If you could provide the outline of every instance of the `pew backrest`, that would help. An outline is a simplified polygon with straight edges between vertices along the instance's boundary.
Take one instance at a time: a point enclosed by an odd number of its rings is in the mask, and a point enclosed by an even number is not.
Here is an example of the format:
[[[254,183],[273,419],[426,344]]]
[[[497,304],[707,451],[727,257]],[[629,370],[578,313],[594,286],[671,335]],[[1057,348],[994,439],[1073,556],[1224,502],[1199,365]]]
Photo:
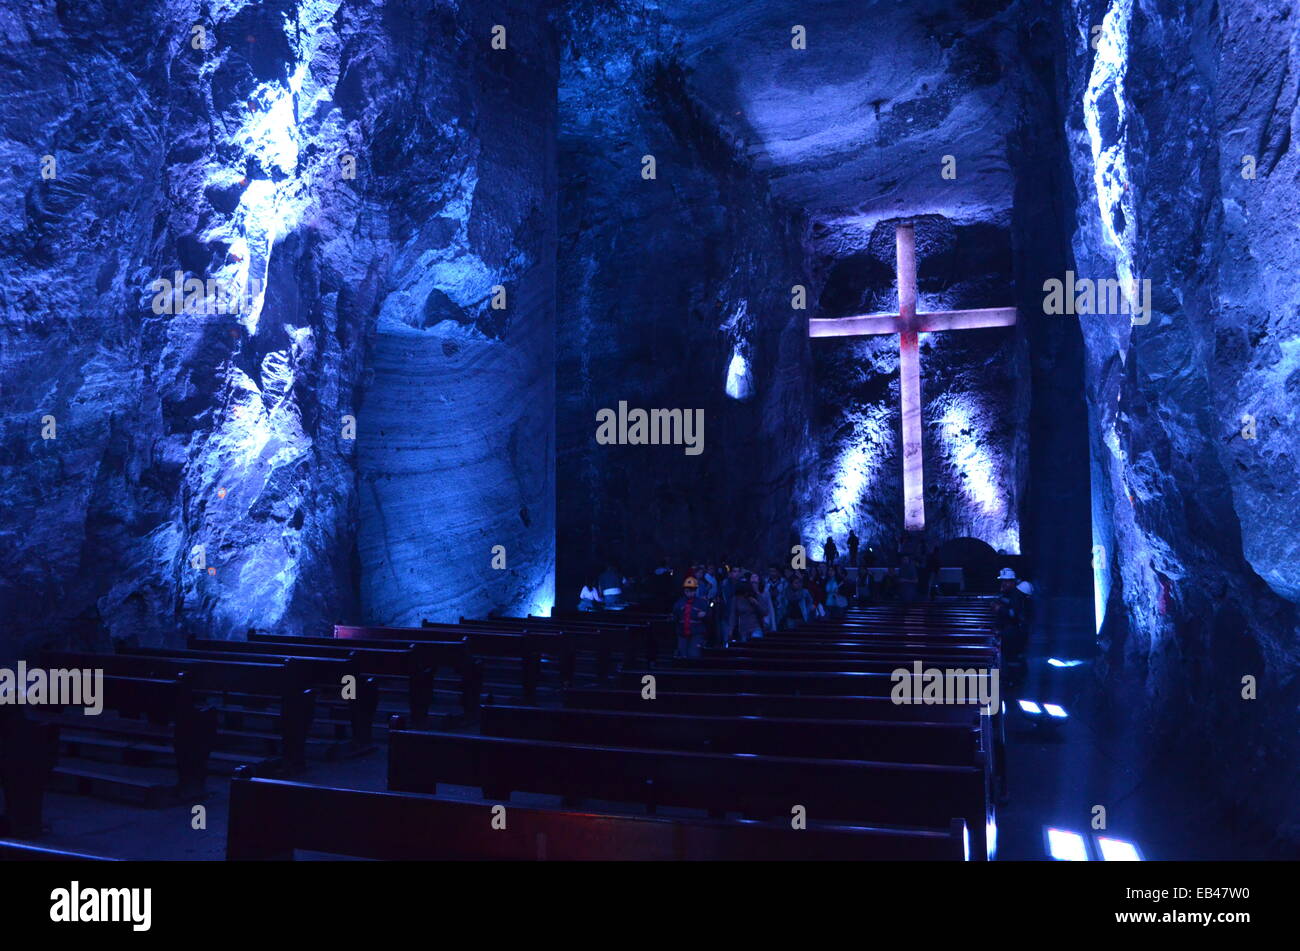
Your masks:
[[[381,860],[749,860],[962,860],[970,853],[965,821],[954,819],[944,831],[888,829],[810,822],[805,830],[793,830],[788,822],[733,822],[612,815],[510,806],[505,828],[493,828],[494,811],[489,804],[394,792],[375,792],[307,785],[238,775],[232,782],[227,840],[227,860],[280,860],[293,858],[295,849]]]

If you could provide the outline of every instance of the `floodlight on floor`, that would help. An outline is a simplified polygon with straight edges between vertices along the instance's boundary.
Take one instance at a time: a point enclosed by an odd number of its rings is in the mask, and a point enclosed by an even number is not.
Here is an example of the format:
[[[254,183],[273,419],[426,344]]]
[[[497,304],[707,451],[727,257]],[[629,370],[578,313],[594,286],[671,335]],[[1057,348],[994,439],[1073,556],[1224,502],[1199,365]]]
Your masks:
[[[1097,836],[1096,841],[1098,849],[1104,861],[1143,861],[1140,853],[1135,844],[1129,841],[1103,836]]]
[[[1040,715],[1042,711],[1038,704],[1030,700],[1021,699],[1018,702],[1022,711],[1030,715]]]
[[[1049,827],[1045,830],[1045,835],[1048,853],[1053,859],[1061,861],[1089,861],[1089,857],[1085,837],[1080,834],[1055,828]]]

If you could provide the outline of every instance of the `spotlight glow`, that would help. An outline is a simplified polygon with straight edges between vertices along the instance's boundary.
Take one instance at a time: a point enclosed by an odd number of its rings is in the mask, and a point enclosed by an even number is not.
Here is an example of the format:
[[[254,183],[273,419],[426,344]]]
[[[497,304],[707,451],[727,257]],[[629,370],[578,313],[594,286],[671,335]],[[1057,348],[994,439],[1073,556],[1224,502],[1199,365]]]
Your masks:
[[[834,465],[832,486],[828,497],[823,497],[821,514],[804,516],[801,525],[801,537],[816,540],[816,557],[824,558],[821,544],[828,532],[837,537],[844,537],[853,525],[854,514],[864,497],[869,494],[878,477],[882,463],[894,444],[895,436],[890,421],[890,406],[880,404],[852,417],[853,434],[845,443]]]
[[[985,539],[993,548],[1018,554],[1020,542],[1018,528],[1014,515],[1007,514],[1006,495],[1001,485],[1001,468],[985,444],[985,433],[978,427],[968,406],[958,402],[951,402],[945,409],[940,422],[943,444],[952,463],[964,476],[962,488],[969,500],[987,515],[997,520],[1002,526],[993,536]]]
[[[1048,853],[1054,859],[1060,861],[1089,861],[1085,838],[1082,835],[1064,830],[1049,827],[1046,831]]]
[[[1127,145],[1126,90],[1130,27],[1133,14],[1133,0],[1114,0],[1104,18],[1083,107],[1094,164],[1094,182],[1099,210],[1099,222],[1108,244],[1115,249],[1118,276],[1125,286],[1134,278],[1133,253],[1136,243],[1137,217],[1126,159]]]
[[[1057,718],[1067,718],[1067,713],[1060,705],[1046,703],[1042,706],[1050,716]]]
[[[742,401],[748,399],[753,393],[753,383],[749,361],[741,353],[738,347],[733,352],[729,367],[725,386],[726,394],[731,398]]]
[[[1023,712],[1032,715],[1040,715],[1042,711],[1038,704],[1030,700],[1021,699],[1018,702]]]
[[[1048,665],[1059,668],[1070,668],[1082,665],[1085,661],[1077,659],[1065,660],[1054,658],[1048,658]]]
[[[1096,841],[1104,861],[1142,861],[1139,851],[1134,843],[1128,841],[1108,837],[1098,836]]]

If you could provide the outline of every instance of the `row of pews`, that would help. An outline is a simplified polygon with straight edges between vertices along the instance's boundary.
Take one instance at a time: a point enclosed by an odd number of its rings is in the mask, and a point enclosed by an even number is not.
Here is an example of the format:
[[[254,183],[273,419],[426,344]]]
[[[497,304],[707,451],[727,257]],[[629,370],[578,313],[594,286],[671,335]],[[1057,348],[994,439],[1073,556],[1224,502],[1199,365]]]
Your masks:
[[[524,627],[513,620],[404,628],[336,627],[329,638],[250,632],[244,641],[190,638],[185,649],[119,647],[115,653],[48,649],[24,660],[44,670],[101,670],[103,714],[88,717],[81,707],[0,705],[0,835],[38,838],[44,829],[43,804],[49,790],[156,808],[201,799],[214,775],[294,776],[315,762],[363,755],[375,749],[376,732],[385,732],[390,716],[400,711],[413,726],[427,726],[434,715],[455,726],[476,722],[486,683],[498,696],[535,699],[540,687],[572,683],[580,667],[609,675],[613,657],[628,658],[663,627],[651,622],[564,625],[539,618]]]
[[[480,619],[410,628],[340,626],[321,639],[252,633],[246,642],[190,641],[185,651],[123,651],[104,664],[117,677],[184,684],[186,714],[168,719],[176,752],[191,706],[212,729],[205,748],[228,751],[250,724],[227,717],[257,711],[268,718],[258,736],[277,756],[233,768],[226,853],[230,859],[287,859],[302,851],[374,859],[985,859],[995,852],[994,800],[1003,787],[1000,716],[982,716],[978,704],[901,705],[891,700],[892,671],[919,660],[926,665],[996,671],[999,657],[990,605],[978,598],[871,607],[693,659],[672,658],[673,633],[667,617],[634,611],[539,618]],[[318,738],[359,753],[381,736],[388,753],[386,793],[294,782]],[[358,685],[349,701],[340,697],[344,677]],[[262,667],[287,671],[274,685]]]
[[[474,731],[417,729],[398,716],[388,735],[388,793],[374,793],[239,777],[234,783],[227,852],[232,859],[290,858],[297,850],[386,858],[613,859],[952,859],[993,857],[1000,718],[981,715],[978,705],[907,706],[892,702],[890,672],[913,661],[991,671],[1000,663],[989,605],[975,599],[933,605],[874,608],[696,659],[646,659],[644,630],[611,642],[622,663],[609,674],[598,657],[593,684],[579,685],[561,659],[559,692],[530,702],[503,702],[487,696]],[[550,630],[607,622],[589,616],[552,618]],[[541,618],[508,621],[518,630],[538,631]],[[654,620],[623,612],[617,622],[634,626]],[[461,627],[498,624],[494,621],[462,621]]]

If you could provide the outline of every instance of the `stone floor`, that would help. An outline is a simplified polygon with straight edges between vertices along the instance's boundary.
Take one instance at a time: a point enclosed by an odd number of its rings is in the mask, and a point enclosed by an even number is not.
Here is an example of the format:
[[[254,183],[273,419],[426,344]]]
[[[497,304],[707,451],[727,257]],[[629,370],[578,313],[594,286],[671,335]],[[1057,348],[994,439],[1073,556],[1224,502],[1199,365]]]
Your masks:
[[[1147,860],[1250,860],[1292,858],[1265,834],[1226,814],[1206,792],[1208,787],[1198,779],[1196,763],[1176,762],[1152,752],[1140,724],[1113,707],[1096,677],[1091,659],[1072,667],[1052,667],[1047,659],[1078,660],[1078,655],[1033,652],[1023,684],[1003,688],[1007,712],[1008,772],[1012,799],[999,810],[999,859],[1004,860],[1033,860],[1047,857],[1044,830],[1049,826],[1089,836],[1099,834],[1134,842]],[[1031,716],[1020,709],[1019,700],[1058,704],[1069,715],[1062,720],[1045,714]],[[1093,807],[1105,807],[1106,831],[1093,833]]]

